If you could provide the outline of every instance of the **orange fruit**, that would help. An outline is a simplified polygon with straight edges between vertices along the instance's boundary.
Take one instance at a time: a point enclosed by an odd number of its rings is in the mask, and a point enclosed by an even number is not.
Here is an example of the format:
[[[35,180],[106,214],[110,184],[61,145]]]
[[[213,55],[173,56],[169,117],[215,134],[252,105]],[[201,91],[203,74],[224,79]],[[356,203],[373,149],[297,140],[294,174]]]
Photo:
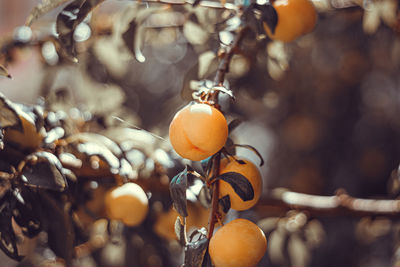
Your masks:
[[[275,30],[273,35],[268,25],[264,22],[264,28],[267,34],[271,39],[275,40],[279,40],[284,42],[288,42],[292,41],[305,34],[311,32],[314,28],[316,23],[317,15],[315,8],[311,1],[307,0],[278,0],[273,2],[273,6],[277,12],[278,20]]]
[[[209,105],[196,103],[197,104],[189,104],[177,112],[170,125],[169,130],[169,136],[172,146],[177,153],[184,158],[196,161],[202,160],[218,152],[225,144],[228,134],[228,128],[226,120],[222,113],[217,109]]]
[[[245,164],[241,164],[237,161],[231,158],[225,158],[221,160],[220,167],[220,174],[231,172],[241,173],[249,181],[253,188],[254,194],[254,198],[250,200],[246,201],[242,200],[238,194],[234,190],[232,186],[228,183],[222,180],[219,180],[219,195],[221,199],[224,195],[229,195],[232,209],[240,211],[242,210],[246,210],[254,206],[260,198],[262,190],[262,179],[261,174],[257,166],[253,163],[247,159],[238,157],[235,159],[245,162]]]
[[[218,229],[216,233],[211,237],[209,245],[209,253],[212,261],[215,267],[250,267],[255,266],[261,259],[265,253],[267,248],[267,240],[262,230],[257,225],[250,221],[245,219],[235,219]]]

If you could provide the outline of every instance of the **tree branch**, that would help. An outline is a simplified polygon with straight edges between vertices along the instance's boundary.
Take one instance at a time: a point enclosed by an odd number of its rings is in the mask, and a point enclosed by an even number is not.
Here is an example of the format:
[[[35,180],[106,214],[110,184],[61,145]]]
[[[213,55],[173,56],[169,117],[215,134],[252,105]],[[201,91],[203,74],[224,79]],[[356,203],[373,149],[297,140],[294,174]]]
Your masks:
[[[222,9],[233,10],[237,10],[240,8],[239,7],[232,3],[226,3],[222,4],[221,2],[216,2],[204,0],[205,1],[199,1],[201,2],[197,5],[199,6],[207,8]],[[174,5],[192,5],[196,2],[195,1],[189,0],[136,0],[139,2],[152,3],[156,3]]]
[[[230,71],[229,70],[229,65],[233,56],[238,50],[240,44],[244,36],[248,29],[247,27],[244,27],[240,28],[234,39],[232,43],[228,48],[224,55],[223,59],[220,61],[214,81],[215,86],[223,85],[225,78],[225,74]]]
[[[240,44],[247,30],[247,27],[241,27],[238,31],[232,43],[228,46],[227,50],[219,64],[215,77],[214,82],[214,86],[221,86],[225,79],[225,75],[229,70],[229,65],[231,61],[233,56],[237,51]],[[217,223],[219,214],[218,215],[219,201],[219,183],[215,181],[212,185],[212,206],[209,219],[208,230],[208,236],[209,240],[212,237],[215,225]],[[214,158],[212,164],[213,162],[212,174],[210,179],[213,179],[219,175],[220,162],[221,158],[221,152],[218,152]],[[215,90],[211,93],[210,100],[213,102],[215,107],[219,109],[218,98],[219,90]],[[200,2],[204,4],[204,1]]]
[[[282,188],[272,190],[264,197],[260,200],[256,208],[259,211],[264,215],[281,215],[290,210],[296,209],[308,212],[312,216],[354,216],[358,217],[367,216],[377,216],[400,217],[400,200],[361,199],[349,196],[345,191],[341,189],[337,191],[337,194],[332,196],[322,196],[293,192]]]

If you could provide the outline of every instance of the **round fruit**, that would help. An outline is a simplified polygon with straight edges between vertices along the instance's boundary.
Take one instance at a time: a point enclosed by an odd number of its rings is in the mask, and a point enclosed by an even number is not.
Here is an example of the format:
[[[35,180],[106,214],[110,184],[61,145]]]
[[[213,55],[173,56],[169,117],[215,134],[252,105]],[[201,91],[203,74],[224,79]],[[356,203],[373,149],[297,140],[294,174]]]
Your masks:
[[[275,31],[273,35],[268,25],[264,22],[264,27],[267,34],[271,39],[275,40],[279,40],[285,42],[289,42],[294,40],[303,35],[312,31],[316,23],[317,16],[316,11],[311,1],[307,0],[277,0],[272,4],[277,13],[278,18],[278,22],[276,26]]]
[[[261,259],[265,253],[267,246],[267,240],[262,230],[257,225],[250,221],[245,219],[236,219],[221,227],[211,238],[209,246],[209,253],[212,261],[215,267],[248,267],[255,266]]]
[[[111,190],[107,194],[105,200],[106,211],[109,218],[115,220],[121,220],[125,224],[129,226],[135,226],[140,224],[145,218],[148,212],[148,199],[146,194],[140,186],[134,183],[126,183],[126,184]]]
[[[218,109],[206,104],[190,104],[177,112],[170,125],[169,134],[170,141],[175,151],[182,157],[195,161],[203,160],[219,151],[225,144],[228,134],[228,128],[226,120],[222,113]]]
[[[254,197],[252,200],[244,201],[238,195],[230,184],[222,180],[219,181],[219,190],[220,190],[219,194],[220,198],[226,195],[229,195],[232,209],[240,211],[249,209],[255,205],[260,197],[262,189],[262,178],[259,170],[256,165],[247,159],[237,157],[236,160],[229,158],[225,158],[221,160],[220,167],[220,174],[231,172],[241,173],[249,181],[253,188],[254,193]],[[241,164],[240,161],[244,162],[246,164]]]

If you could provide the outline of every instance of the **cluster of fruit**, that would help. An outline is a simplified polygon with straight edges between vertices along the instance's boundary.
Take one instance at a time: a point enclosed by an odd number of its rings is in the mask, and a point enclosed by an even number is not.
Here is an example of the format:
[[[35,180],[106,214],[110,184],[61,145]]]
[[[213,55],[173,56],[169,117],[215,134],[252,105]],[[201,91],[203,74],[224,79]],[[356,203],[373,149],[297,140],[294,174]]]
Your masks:
[[[191,103],[177,112],[170,125],[169,134],[170,141],[175,151],[184,158],[194,161],[204,160],[221,150],[225,145],[228,135],[228,126],[224,115],[217,109],[210,105],[202,103]],[[250,221],[242,219],[237,219],[225,225],[211,238],[209,251],[215,266],[249,266],[258,262],[266,250],[266,240],[262,231]],[[271,39],[286,42],[292,41],[309,32],[314,28],[316,21],[316,12],[312,3],[308,0],[277,0],[272,4],[277,13],[278,23],[273,31],[264,23],[265,31]],[[133,183],[129,183],[108,192],[106,199],[106,208],[109,218],[120,220],[130,227],[140,224],[146,216],[148,209],[146,194],[139,186]],[[240,211],[249,209],[256,204],[261,194],[262,180],[258,168],[249,160],[241,158],[223,158],[220,163],[219,174],[232,172],[239,173],[248,179],[254,191],[253,199],[245,201],[238,195],[229,183],[219,179],[219,198],[229,195],[231,209]],[[240,249],[247,243],[255,249],[249,251]],[[226,240],[232,241],[228,249],[224,249]],[[245,251],[250,255],[242,255]],[[236,248],[231,244],[237,244]],[[244,263],[242,259],[247,259]]]
[[[175,151],[184,158],[196,161],[203,160],[213,155],[221,150],[224,146],[227,140],[228,134],[228,127],[227,122],[223,114],[216,108],[205,103],[191,103],[179,111],[173,119],[170,125],[169,133],[170,141]],[[236,219],[221,227],[210,239],[209,252],[212,262],[216,267],[231,266],[253,266],[257,264],[263,256],[267,247],[267,243],[265,235],[259,227],[251,221],[244,219]],[[261,194],[262,182],[261,175],[257,167],[252,162],[247,159],[230,156],[220,160],[219,175],[229,175],[233,173],[238,173],[244,176],[251,185],[254,192],[254,197],[250,200],[245,201],[238,195],[230,184],[222,180],[218,180],[219,186],[219,197],[229,196],[231,208],[239,211],[246,210],[254,206],[258,200]]]

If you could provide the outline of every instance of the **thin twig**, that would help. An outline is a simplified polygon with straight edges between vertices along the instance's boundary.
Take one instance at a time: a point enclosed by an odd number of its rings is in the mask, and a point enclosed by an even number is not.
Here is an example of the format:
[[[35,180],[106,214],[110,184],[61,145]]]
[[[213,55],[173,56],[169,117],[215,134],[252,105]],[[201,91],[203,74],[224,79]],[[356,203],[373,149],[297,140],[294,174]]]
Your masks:
[[[363,199],[350,196],[343,190],[338,190],[336,195],[330,196],[324,196],[307,194],[294,192],[282,188],[280,189],[275,189],[269,192],[259,202],[257,206],[257,210],[268,215],[281,215],[290,210],[294,209],[306,211],[312,216],[354,216],[358,217],[367,216],[379,216],[400,217],[400,200]]]
[[[220,62],[217,71],[214,81],[215,86],[222,86],[224,82],[226,73],[229,72],[229,65],[231,61],[233,56],[238,50],[238,48],[244,36],[248,29],[247,27],[243,27],[241,28],[240,28],[234,39],[232,43],[228,48],[228,49],[225,53],[223,58]]]

